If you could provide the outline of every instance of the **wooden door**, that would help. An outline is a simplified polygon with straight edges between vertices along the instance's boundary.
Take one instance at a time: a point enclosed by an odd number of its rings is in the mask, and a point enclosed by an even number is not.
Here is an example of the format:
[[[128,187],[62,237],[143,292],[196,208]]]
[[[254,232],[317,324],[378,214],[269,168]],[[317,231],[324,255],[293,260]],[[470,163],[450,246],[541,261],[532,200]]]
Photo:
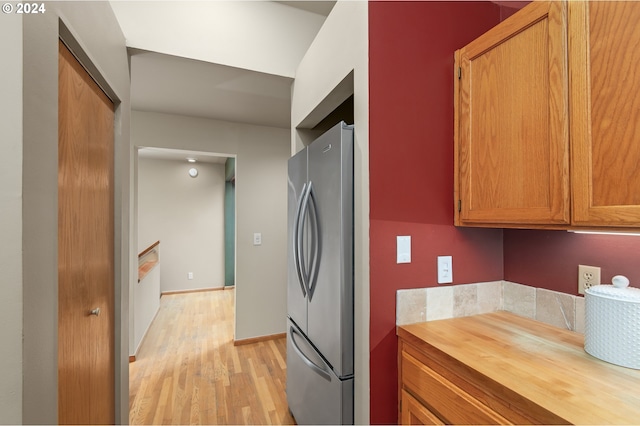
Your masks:
[[[58,414],[60,424],[113,424],[115,420],[114,369],[114,209],[113,180],[114,108],[112,103],[61,41],[59,47],[59,107],[58,234]]]
[[[570,18],[569,59],[571,74],[571,128],[573,221],[575,225],[602,226],[625,226],[640,227],[640,99],[638,95],[640,91],[640,6],[640,2],[596,1],[591,2],[573,1],[569,5]]]
[[[568,74],[566,62],[566,4],[561,2],[541,2],[532,3],[456,52],[456,113],[455,134],[456,204],[456,224],[481,226],[538,225],[568,224],[570,220],[568,118]]]

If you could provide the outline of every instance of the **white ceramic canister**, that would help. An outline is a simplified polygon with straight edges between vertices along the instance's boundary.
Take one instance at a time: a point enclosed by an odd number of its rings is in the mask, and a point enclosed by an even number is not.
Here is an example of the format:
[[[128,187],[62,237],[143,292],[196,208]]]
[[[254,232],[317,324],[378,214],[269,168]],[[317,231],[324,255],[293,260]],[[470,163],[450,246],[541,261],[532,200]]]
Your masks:
[[[585,290],[585,326],[584,347],[586,352],[595,357],[613,364],[635,369],[640,369],[640,289],[629,287],[616,287],[612,285],[596,285]]]

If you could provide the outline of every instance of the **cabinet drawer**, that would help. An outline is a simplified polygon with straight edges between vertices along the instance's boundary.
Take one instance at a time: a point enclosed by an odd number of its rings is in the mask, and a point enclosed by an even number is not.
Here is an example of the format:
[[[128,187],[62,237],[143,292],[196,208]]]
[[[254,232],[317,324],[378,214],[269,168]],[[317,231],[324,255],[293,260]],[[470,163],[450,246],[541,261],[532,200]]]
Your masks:
[[[425,405],[427,409],[449,424],[511,424],[508,420],[492,410],[455,385],[426,366],[409,354],[402,351],[402,367],[401,376],[403,388]]]
[[[410,394],[404,390],[402,390],[402,413],[401,424],[406,425],[444,425],[443,421],[430,411]]]

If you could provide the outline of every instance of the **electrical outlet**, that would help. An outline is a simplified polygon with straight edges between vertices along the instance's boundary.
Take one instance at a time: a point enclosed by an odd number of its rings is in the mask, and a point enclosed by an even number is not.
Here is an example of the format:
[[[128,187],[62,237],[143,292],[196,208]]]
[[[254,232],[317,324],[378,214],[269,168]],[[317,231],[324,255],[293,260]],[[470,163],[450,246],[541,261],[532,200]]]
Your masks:
[[[578,294],[585,294],[585,289],[589,288],[593,286],[601,284],[601,280],[600,276],[601,268],[599,267],[583,265],[578,265]]]

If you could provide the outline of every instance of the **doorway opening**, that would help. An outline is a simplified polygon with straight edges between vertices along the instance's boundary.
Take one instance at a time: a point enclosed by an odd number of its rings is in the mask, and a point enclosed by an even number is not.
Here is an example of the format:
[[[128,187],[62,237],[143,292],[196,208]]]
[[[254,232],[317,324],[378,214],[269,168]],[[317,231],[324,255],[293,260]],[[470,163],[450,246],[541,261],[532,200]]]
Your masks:
[[[161,295],[204,291],[235,287],[235,156],[223,154],[159,148],[139,147],[135,163],[134,235],[137,240],[137,253],[143,253],[153,246],[156,253],[156,265],[146,269],[146,262],[140,261],[140,271],[149,273],[141,275],[130,291],[130,360],[133,361],[159,308]]]

